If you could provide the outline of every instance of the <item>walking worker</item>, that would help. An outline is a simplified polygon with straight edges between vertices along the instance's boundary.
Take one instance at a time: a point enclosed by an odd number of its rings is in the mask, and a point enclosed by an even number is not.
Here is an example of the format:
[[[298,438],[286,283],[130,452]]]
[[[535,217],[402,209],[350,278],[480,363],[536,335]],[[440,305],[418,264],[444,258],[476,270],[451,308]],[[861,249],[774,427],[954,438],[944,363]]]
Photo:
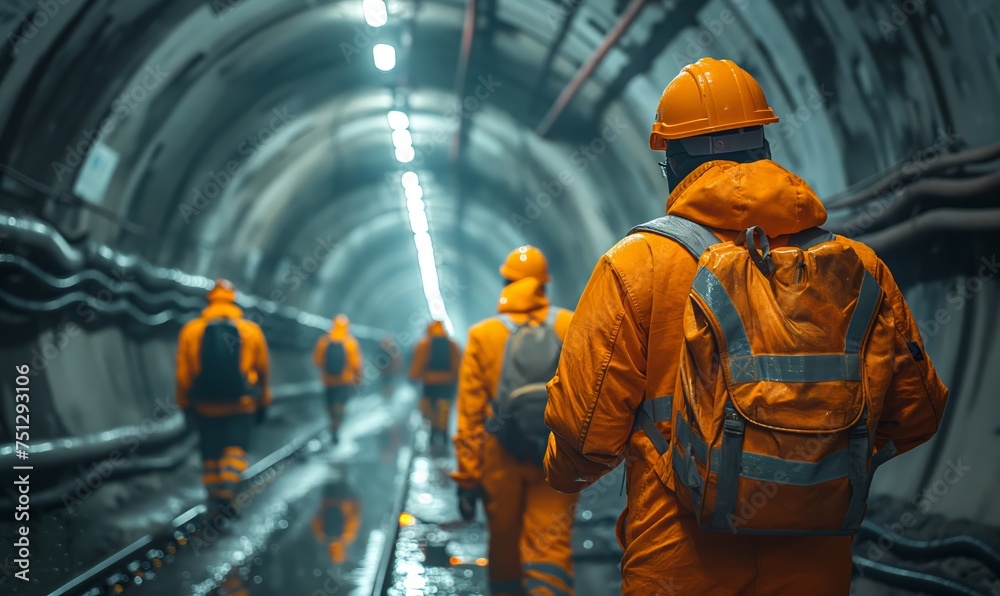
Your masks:
[[[192,421],[200,436],[200,447],[203,463],[203,482],[208,492],[210,505],[216,509],[233,502],[243,472],[247,469],[247,454],[254,423],[262,423],[272,399],[269,384],[269,356],[265,338],[258,324],[243,318],[243,311],[235,304],[236,290],[232,283],[224,279],[217,279],[207,296],[208,304],[199,317],[185,324],[179,335],[176,372],[176,401]]]
[[[346,403],[351,396],[357,393],[357,389],[362,380],[363,358],[358,341],[349,333],[350,321],[346,315],[338,314],[334,319],[330,331],[319,338],[315,346],[313,357],[315,366],[319,369],[324,387],[327,406],[330,417],[330,426],[334,445],[339,441],[339,431],[343,421]]]
[[[449,337],[442,321],[434,320],[428,325],[426,335],[415,346],[409,373],[410,380],[422,383],[420,406],[424,419],[430,423],[431,429],[430,444],[447,444],[447,428],[451,406],[456,394],[459,366],[461,362],[461,351],[458,345]]]
[[[549,434],[543,419],[547,396],[545,386],[555,372],[564,337],[573,313],[550,304],[544,288],[549,279],[547,261],[539,249],[525,245],[511,252],[499,270],[506,283],[497,304],[498,315],[477,323],[470,331],[460,370],[458,397],[458,428],[454,440],[458,466],[453,476],[458,485],[460,512],[464,519],[473,519],[478,499],[484,500],[489,532],[489,583],[493,596],[529,594],[573,594],[573,574],[570,542],[577,496],[558,492],[546,484],[541,464]]]
[[[851,577],[851,538],[863,518],[871,475],[879,464],[930,439],[938,429],[948,393],[931,364],[912,314],[887,267],[867,245],[822,230],[826,209],[806,182],[772,161],[763,127],[778,121],[754,78],[731,61],[706,58],[685,67],[663,92],[650,137],[650,148],[666,153],[662,167],[671,190],[663,217],[638,227],[601,257],[583,294],[566,338],[557,374],[550,385],[546,421],[552,430],[545,463],[548,483],[562,492],[577,493],[625,460],[628,505],[618,521],[617,536],[623,548],[623,594],[849,594]]]

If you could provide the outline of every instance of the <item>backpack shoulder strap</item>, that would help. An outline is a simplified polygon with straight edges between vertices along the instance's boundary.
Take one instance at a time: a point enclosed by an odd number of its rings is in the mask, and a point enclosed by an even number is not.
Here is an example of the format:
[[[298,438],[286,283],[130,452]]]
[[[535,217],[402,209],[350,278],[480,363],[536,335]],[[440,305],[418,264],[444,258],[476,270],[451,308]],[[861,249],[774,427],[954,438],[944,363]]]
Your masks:
[[[554,329],[559,314],[562,309],[554,305],[550,306],[546,321],[545,320],[545,325]]]
[[[497,318],[507,329],[512,335],[518,328],[518,325],[508,314],[504,313],[497,316]]]
[[[789,237],[788,246],[796,246],[803,250],[807,250],[822,243],[835,240],[835,234],[818,227],[813,227],[793,234]]]
[[[720,242],[719,238],[705,226],[678,216],[667,215],[637,226],[630,230],[630,234],[642,231],[654,233],[672,239],[680,244],[697,259],[711,246]]]

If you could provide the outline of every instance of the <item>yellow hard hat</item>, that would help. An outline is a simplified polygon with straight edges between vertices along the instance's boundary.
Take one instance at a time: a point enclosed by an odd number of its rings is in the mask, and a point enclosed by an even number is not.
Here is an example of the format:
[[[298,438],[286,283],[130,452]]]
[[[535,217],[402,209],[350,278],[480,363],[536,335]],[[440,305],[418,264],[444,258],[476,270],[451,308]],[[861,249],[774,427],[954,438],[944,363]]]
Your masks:
[[[499,270],[502,276],[508,280],[515,281],[528,277],[534,277],[543,284],[549,281],[547,261],[543,253],[537,248],[526,244],[514,250],[509,254]]]
[[[649,141],[650,148],[657,151],[665,150],[669,141],[721,131],[769,124],[778,122],[778,118],[768,104],[762,89],[752,76],[730,60],[718,60],[706,57],[686,66],[666,87],[659,102]]]

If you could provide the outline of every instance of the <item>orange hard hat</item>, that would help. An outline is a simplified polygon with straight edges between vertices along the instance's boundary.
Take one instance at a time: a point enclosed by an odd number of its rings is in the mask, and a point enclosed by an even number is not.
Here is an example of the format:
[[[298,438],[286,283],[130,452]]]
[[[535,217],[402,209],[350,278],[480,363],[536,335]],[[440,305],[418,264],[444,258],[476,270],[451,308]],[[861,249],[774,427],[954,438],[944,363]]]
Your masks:
[[[543,284],[548,282],[549,278],[547,261],[543,253],[537,248],[526,244],[514,250],[509,254],[499,270],[502,276],[511,281],[517,281],[527,277],[534,277]]]
[[[233,283],[226,279],[220,278],[214,281],[213,286],[208,293],[207,297],[210,302],[222,301],[227,302],[234,302],[236,295],[236,289]]]
[[[730,60],[718,60],[706,57],[686,66],[666,87],[659,102],[649,141],[650,148],[658,151],[666,149],[668,141],[721,131],[770,124],[778,121],[761,88],[752,76]]]

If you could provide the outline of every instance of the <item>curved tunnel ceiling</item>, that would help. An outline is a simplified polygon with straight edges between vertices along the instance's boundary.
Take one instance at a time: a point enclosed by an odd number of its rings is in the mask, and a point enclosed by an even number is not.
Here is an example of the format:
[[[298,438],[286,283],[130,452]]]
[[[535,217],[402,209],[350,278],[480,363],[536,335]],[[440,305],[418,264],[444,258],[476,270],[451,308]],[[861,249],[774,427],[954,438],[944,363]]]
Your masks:
[[[255,0],[215,15],[207,3],[109,3],[105,11],[78,11],[75,21],[100,23],[92,37],[71,30],[87,48],[70,63],[67,55],[45,56],[66,69],[92,63],[96,84],[70,96],[78,77],[48,78],[35,88],[52,99],[37,108],[64,115],[59,129],[29,136],[28,120],[4,133],[13,154],[27,158],[48,145],[75,144],[85,123],[112,121],[102,140],[122,156],[103,204],[147,230],[143,235],[127,234],[99,220],[68,222],[89,229],[92,237],[199,274],[230,276],[262,296],[283,289],[288,302],[326,314],[343,309],[365,322],[421,308],[416,262],[399,175],[410,168],[421,176],[443,284],[475,279],[448,304],[464,326],[490,312],[498,285],[489,274],[510,247],[526,242],[542,246],[561,275],[553,287],[556,299],[572,304],[589,273],[577,264],[592,262],[636,221],[661,213],[665,187],[645,142],[649,115],[661,88],[682,65],[701,55],[732,56],[758,78],[783,121],[769,132],[775,157],[828,196],[934,142],[938,130],[961,129],[963,145],[982,145],[995,118],[956,109],[958,101],[996,84],[996,61],[958,62],[943,48],[972,43],[979,31],[972,19],[930,7],[890,34],[883,30],[890,11],[873,3],[849,1],[810,4],[742,1],[648,2],[639,18],[601,63],[544,140],[534,130],[561,90],[618,19],[624,2],[596,1],[575,4],[514,0],[481,2],[461,104],[455,86],[467,3],[456,1],[392,2],[387,27],[366,27],[358,1],[271,2]],[[408,112],[417,159],[408,165],[395,162],[386,114],[391,108]],[[327,238],[337,239],[320,267],[296,284],[292,273]],[[390,73],[373,68],[370,47],[383,42],[398,46],[399,63]],[[457,162],[450,155],[460,128],[463,136]],[[54,174],[27,170],[43,180]],[[68,187],[71,175],[54,185]]]

